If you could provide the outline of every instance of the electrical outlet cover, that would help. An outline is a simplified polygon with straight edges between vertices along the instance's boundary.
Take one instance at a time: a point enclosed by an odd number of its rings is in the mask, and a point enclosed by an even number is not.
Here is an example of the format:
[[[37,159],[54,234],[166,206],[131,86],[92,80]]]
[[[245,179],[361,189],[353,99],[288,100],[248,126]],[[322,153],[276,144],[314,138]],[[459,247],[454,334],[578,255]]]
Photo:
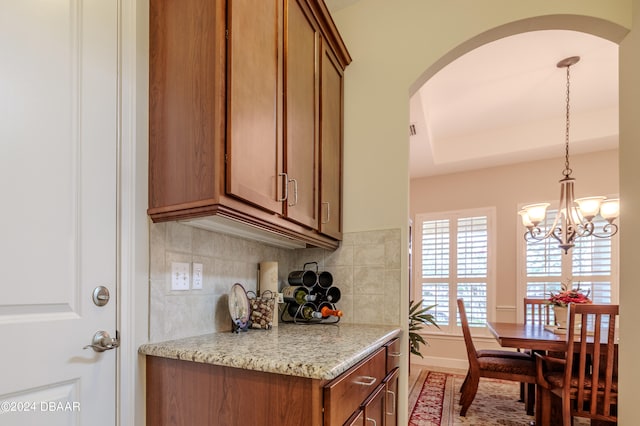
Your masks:
[[[170,265],[172,266],[171,277],[171,290],[181,291],[185,290],[189,290],[190,274],[190,267],[189,263],[178,262],[174,262]]]

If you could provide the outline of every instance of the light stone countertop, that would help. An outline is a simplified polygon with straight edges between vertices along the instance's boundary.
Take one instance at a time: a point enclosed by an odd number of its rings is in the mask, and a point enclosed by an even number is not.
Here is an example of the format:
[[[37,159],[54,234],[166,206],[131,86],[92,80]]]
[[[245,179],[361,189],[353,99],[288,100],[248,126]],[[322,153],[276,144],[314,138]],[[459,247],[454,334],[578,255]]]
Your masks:
[[[333,379],[366,357],[392,338],[400,335],[401,331],[398,327],[378,325],[336,324],[281,324],[271,330],[250,330],[240,333],[222,332],[162,342],[144,344],[138,350],[141,354],[273,373],[317,379]]]

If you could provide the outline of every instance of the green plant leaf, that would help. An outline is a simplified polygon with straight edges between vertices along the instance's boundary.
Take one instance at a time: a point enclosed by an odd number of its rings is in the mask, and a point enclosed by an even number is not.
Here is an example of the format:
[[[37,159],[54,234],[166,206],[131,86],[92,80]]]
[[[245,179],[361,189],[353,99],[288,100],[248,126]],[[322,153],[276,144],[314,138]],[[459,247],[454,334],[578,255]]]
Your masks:
[[[422,329],[424,325],[432,325],[438,328],[440,328],[435,318],[429,311],[433,310],[437,305],[433,305],[425,307],[422,307],[422,301],[417,301],[414,305],[414,300],[410,301],[409,318],[409,332],[410,352],[423,358],[423,356],[420,352],[420,344],[428,344],[422,336],[415,332]]]

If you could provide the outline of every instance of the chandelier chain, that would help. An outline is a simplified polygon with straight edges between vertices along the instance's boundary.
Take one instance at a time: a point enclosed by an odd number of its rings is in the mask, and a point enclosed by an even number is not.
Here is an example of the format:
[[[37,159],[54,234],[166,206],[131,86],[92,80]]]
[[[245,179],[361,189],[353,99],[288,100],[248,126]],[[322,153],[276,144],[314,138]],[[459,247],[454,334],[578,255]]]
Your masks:
[[[570,127],[570,64],[566,68],[566,117],[565,140],[565,170],[563,171],[563,175],[568,178],[572,172],[569,161],[569,149]]]

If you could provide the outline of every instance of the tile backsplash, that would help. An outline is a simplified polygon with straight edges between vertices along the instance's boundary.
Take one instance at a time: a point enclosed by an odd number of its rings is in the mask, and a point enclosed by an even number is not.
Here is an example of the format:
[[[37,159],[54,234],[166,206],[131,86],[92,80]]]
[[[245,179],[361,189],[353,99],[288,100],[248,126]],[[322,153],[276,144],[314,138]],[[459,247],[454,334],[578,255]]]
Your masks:
[[[302,268],[305,262],[318,262],[320,271],[329,271],[333,276],[333,285],[341,289],[342,297],[337,307],[345,313],[340,322],[399,325],[401,236],[399,229],[350,233],[344,234],[341,246],[335,251],[315,248],[294,250],[275,247],[174,222],[150,224],[150,341],[157,341],[230,330],[231,326],[227,304],[227,295],[233,283],[240,282],[247,291],[256,290],[258,278],[258,264],[263,261],[278,261],[278,279],[280,288],[286,285],[288,272]],[[204,267],[203,288],[172,292],[170,282],[171,262],[202,263]]]

